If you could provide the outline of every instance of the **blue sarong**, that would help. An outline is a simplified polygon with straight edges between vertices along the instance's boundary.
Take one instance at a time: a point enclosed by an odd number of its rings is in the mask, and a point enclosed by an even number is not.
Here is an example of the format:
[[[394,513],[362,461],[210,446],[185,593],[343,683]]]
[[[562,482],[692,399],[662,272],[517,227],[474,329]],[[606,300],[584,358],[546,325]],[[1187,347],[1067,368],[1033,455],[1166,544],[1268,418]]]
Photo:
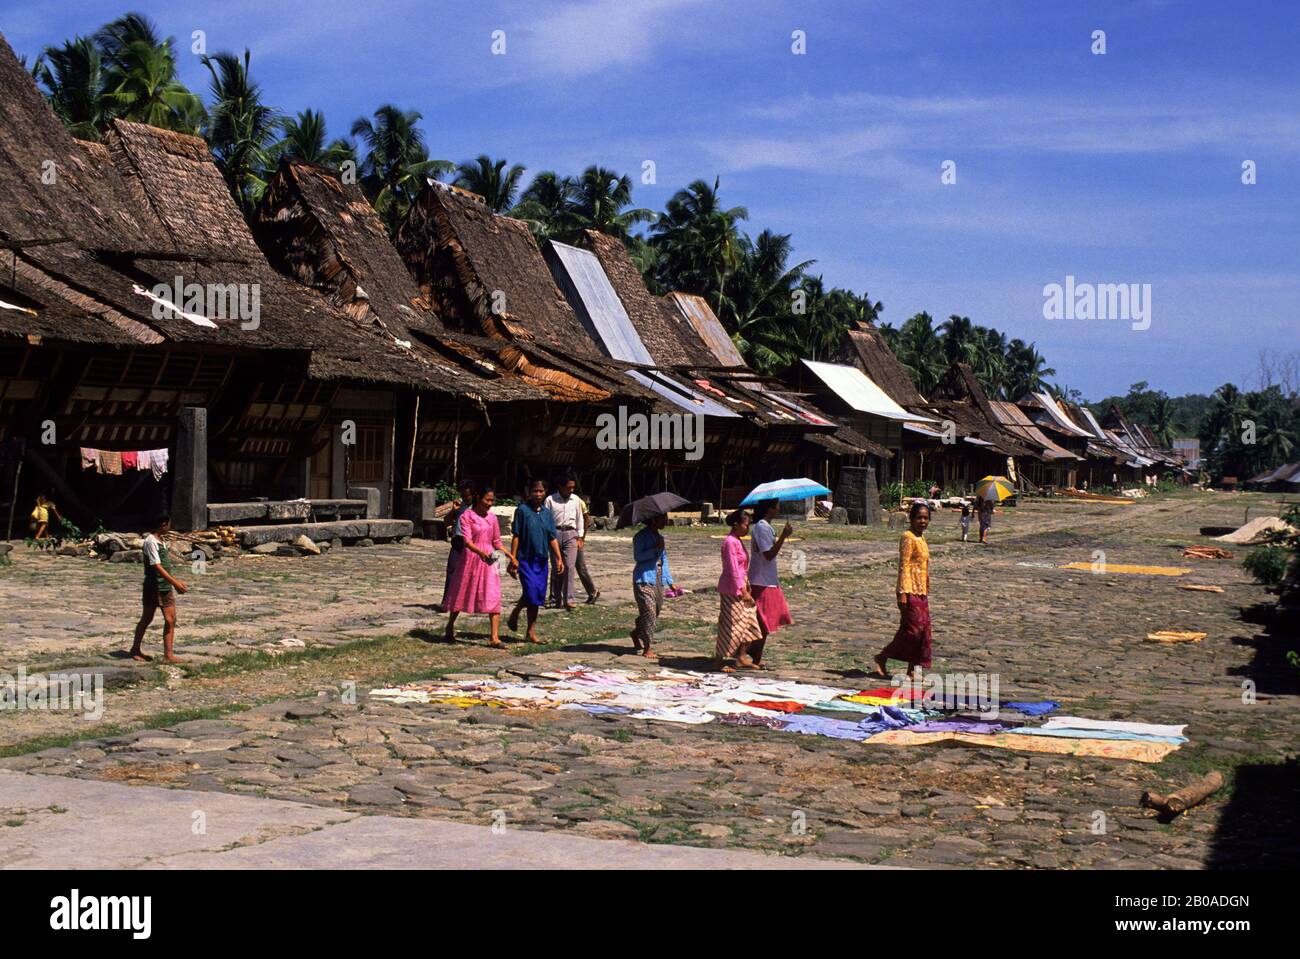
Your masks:
[[[519,579],[522,590],[522,599],[525,605],[541,607],[546,605],[549,572],[547,558],[544,556],[538,559],[522,558],[519,563]]]

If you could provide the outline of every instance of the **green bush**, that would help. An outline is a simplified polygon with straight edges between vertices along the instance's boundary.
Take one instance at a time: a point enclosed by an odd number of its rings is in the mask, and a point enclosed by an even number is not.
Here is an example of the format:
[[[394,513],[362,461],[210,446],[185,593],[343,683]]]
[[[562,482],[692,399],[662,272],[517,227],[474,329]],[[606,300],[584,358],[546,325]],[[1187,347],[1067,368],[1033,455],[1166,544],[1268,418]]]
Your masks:
[[[1243,561],[1244,568],[1254,576],[1257,581],[1269,587],[1277,587],[1283,583],[1289,562],[1288,550],[1275,546],[1264,546],[1249,553]]]

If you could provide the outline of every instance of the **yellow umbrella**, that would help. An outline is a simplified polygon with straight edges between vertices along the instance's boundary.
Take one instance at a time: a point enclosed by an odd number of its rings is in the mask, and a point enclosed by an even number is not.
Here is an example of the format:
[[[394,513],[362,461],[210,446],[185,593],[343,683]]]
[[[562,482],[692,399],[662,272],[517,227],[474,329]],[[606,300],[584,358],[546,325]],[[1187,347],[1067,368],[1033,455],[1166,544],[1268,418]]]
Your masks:
[[[1005,477],[997,476],[986,476],[977,483],[975,491],[978,498],[992,500],[998,502],[1014,494],[1014,490],[1009,481]]]

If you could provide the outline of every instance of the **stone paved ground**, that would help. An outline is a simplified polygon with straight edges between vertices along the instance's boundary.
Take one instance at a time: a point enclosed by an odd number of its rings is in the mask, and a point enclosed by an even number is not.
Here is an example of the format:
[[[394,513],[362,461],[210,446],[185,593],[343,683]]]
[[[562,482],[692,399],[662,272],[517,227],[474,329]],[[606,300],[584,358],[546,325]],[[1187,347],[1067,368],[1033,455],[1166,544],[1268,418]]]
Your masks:
[[[605,589],[600,606],[544,615],[545,647],[490,651],[473,619],[456,645],[440,642],[442,619],[429,609],[444,547],[436,543],[354,549],[303,559],[234,559],[212,564],[182,601],[181,668],[136,667],[114,658],[134,616],[140,569],[24,554],[0,573],[0,610],[7,621],[4,662],[39,669],[109,663],[118,669],[99,725],[64,713],[0,713],[0,766],[39,773],[281,798],[358,811],[572,832],[588,836],[741,848],[906,865],[1117,868],[1293,865],[1300,860],[1300,788],[1293,756],[1300,723],[1300,689],[1282,651],[1296,647],[1296,627],[1271,617],[1272,598],[1231,561],[1184,560],[1177,547],[1204,541],[1198,531],[1268,512],[1273,501],[1263,496],[1184,493],[1123,507],[1041,502],[1001,513],[991,548],[956,542],[955,518],[940,516],[932,530],[936,671],[997,673],[1004,698],[1054,698],[1074,715],[1189,724],[1190,743],[1158,765],[939,745],[903,749],[715,725],[688,727],[582,714],[368,703],[370,686],[434,675],[531,675],[571,662],[649,669],[624,653],[630,618],[626,535],[593,535],[589,561]],[[778,634],[768,657],[780,676],[847,686],[867,682],[861,670],[896,627],[892,599],[896,534],[808,526],[802,532],[807,576],[787,583],[796,625]],[[694,593],[668,603],[658,640],[664,666],[700,669],[712,645],[719,529],[669,530],[673,572]],[[1178,785],[1213,767],[1228,773],[1230,786],[1187,817],[1162,825],[1136,806],[1141,791]],[[1017,564],[1092,560],[1099,549],[1108,562],[1193,567],[1182,579],[1069,571]],[[1204,630],[1210,635],[1199,645],[1168,647],[1143,642],[1146,632],[1159,628]],[[1219,594],[1180,591],[1183,581],[1222,585]],[[348,681],[359,689],[358,705],[339,700]],[[1256,686],[1256,702],[1242,704],[1244,679]]]

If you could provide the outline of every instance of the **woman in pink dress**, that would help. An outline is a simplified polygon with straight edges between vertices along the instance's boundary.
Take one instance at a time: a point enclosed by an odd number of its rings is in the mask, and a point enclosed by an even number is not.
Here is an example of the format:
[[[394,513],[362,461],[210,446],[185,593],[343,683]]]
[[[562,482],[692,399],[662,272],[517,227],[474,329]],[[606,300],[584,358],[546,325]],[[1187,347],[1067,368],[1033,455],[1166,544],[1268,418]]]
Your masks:
[[[712,663],[713,669],[729,673],[735,670],[726,664],[726,660],[734,657],[739,668],[754,668],[754,664],[748,653],[751,645],[761,641],[762,636],[747,578],[749,562],[748,553],[741,539],[748,533],[749,517],[745,510],[737,509],[726,517],[731,532],[723,540],[721,551],[722,571],[718,584],[720,608],[714,657]]]
[[[473,507],[461,515],[460,524],[465,546],[463,558],[454,571],[447,592],[447,608],[449,615],[444,638],[448,642],[455,641],[455,623],[460,612],[489,615],[491,635],[490,646],[499,648],[504,646],[499,637],[499,624],[501,609],[501,592],[500,579],[493,563],[493,552],[500,551],[515,559],[502,543],[498,518],[490,512],[495,501],[493,489],[489,487],[477,494]]]

